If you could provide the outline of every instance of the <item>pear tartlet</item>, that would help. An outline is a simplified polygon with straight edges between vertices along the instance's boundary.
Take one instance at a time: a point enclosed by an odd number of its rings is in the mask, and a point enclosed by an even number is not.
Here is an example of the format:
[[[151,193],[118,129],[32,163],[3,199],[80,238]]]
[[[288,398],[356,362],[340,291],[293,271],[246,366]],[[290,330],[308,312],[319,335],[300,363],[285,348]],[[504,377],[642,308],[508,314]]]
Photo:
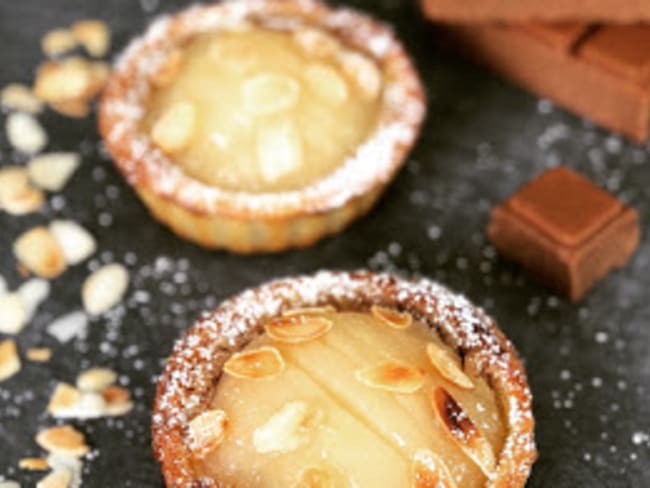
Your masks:
[[[525,373],[516,352],[491,319],[465,299],[428,280],[406,281],[386,274],[321,272],[315,275],[275,281],[233,297],[197,322],[176,346],[158,383],[152,426],[154,449],[168,487],[310,488],[479,488],[523,488],[536,456],[531,399]]]
[[[424,90],[409,57],[389,27],[355,11],[342,8],[332,9],[314,0],[240,0],[193,7],[154,22],[141,38],[134,40],[118,60],[106,88],[100,106],[100,131],[116,164],[156,218],[184,237],[209,248],[223,248],[236,252],[269,252],[310,245],[325,235],[336,233],[371,208],[403,163],[418,134],[425,111]]]

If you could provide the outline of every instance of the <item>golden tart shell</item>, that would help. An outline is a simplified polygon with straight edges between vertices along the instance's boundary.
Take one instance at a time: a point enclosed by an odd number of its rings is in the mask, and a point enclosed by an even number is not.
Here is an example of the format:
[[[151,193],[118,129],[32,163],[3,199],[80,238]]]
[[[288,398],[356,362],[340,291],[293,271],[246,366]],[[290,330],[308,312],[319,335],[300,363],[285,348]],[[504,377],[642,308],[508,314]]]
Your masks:
[[[211,488],[220,486],[213,479],[202,479],[194,470],[188,428],[189,422],[208,408],[227,360],[264,332],[264,325],[268,320],[296,309],[309,309],[313,307],[334,307],[339,310],[369,312],[373,306],[387,307],[408,313],[429,327],[463,358],[472,362],[472,367],[491,384],[503,408],[507,431],[504,445],[496,460],[496,474],[485,484],[489,488],[523,488],[537,455],[534,440],[534,421],[532,413],[532,401],[524,369],[512,345],[489,317],[463,297],[452,293],[441,285],[425,279],[414,281],[402,279],[391,275],[366,272],[322,272],[313,275],[278,280],[244,292],[224,302],[211,313],[198,321],[176,345],[157,386],[152,427],[154,453],[161,464],[166,486]]]
[[[325,236],[337,233],[371,208],[402,165],[418,134],[425,112],[425,96],[421,83],[408,55],[389,27],[355,11],[343,8],[332,9],[315,0],[258,0],[222,2],[206,6],[194,6],[172,16],[156,20],[143,36],[133,41],[116,63],[100,103],[99,122],[100,132],[117,166],[156,218],[181,236],[209,248],[223,248],[240,253],[281,251],[290,248],[308,246]],[[211,186],[189,176],[154,144],[150,136],[140,131],[139,124],[145,114],[145,101],[152,88],[151,78],[174,49],[197,34],[235,28],[241,25],[250,25],[290,31],[299,27],[315,27],[332,35],[350,47],[364,53],[381,66],[385,77],[377,124],[353,156],[349,157],[330,175],[299,190],[261,193],[230,191]]]

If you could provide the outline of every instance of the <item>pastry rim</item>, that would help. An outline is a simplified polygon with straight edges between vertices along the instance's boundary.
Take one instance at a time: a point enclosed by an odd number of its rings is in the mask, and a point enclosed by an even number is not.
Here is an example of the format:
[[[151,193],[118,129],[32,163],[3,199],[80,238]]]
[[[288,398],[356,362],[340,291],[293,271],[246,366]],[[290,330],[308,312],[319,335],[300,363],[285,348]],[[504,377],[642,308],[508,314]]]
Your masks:
[[[173,15],[159,18],[145,32],[143,36],[132,41],[118,60],[100,101],[99,120],[100,132],[117,166],[131,185],[154,194],[198,215],[219,215],[227,218],[277,220],[329,212],[345,206],[361,196],[384,186],[394,178],[418,136],[425,112],[425,94],[417,73],[405,49],[389,27],[360,12],[345,8],[330,8],[317,0],[252,0],[219,2],[206,6],[192,6]],[[321,28],[356,50],[364,53],[384,67],[384,86],[377,128],[361,142],[356,153],[344,161],[333,173],[299,190],[260,193],[226,190],[209,185],[191,177],[153,144],[150,137],[139,130],[138,125],[145,112],[143,103],[150,87],[148,80],[169,52],[185,38],[222,28],[235,28],[247,22],[253,22],[264,27],[293,30],[301,26]]]
[[[264,320],[295,308],[334,305],[341,310],[367,311],[371,305],[382,305],[406,311],[438,333],[442,340],[465,357],[470,354],[484,377],[488,379],[503,407],[508,433],[498,459],[496,475],[485,485],[489,488],[523,488],[537,455],[534,439],[534,419],[532,413],[532,398],[522,364],[513,346],[498,328],[495,322],[465,298],[428,279],[409,280],[382,273],[378,274],[366,271],[348,272],[321,271],[315,274],[277,280],[243,292],[225,301],[212,312],[201,317],[176,344],[157,385],[152,422],[153,447],[167,485],[173,487],[214,488],[220,486],[211,479],[200,479],[193,471],[190,451],[186,443],[188,422],[208,405],[225,361],[264,331]]]

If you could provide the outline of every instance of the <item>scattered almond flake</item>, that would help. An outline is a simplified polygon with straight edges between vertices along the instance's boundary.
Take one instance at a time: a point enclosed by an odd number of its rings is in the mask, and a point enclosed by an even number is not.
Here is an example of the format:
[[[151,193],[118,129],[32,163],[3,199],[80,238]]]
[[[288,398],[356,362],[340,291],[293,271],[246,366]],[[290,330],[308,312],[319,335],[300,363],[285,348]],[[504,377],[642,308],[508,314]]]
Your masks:
[[[36,211],[42,208],[45,201],[45,196],[42,191],[29,185],[20,193],[16,194],[9,200],[4,203],[4,210],[9,214],[18,216],[28,214]]]
[[[83,391],[96,392],[101,392],[114,384],[117,379],[117,375],[112,369],[95,367],[86,370],[79,374],[76,381],[77,388]]]
[[[6,125],[6,133],[10,144],[15,148],[25,153],[32,154],[39,152],[48,144],[48,137],[46,132],[34,116],[30,114],[22,112],[11,112],[7,118]]]
[[[77,41],[70,30],[58,28],[48,31],[41,40],[41,45],[43,52],[48,56],[55,57],[66,53],[74,49],[77,45]]]
[[[0,488],[21,488],[21,486],[18,482],[11,480],[3,480],[5,481],[0,481]]]
[[[19,358],[15,341],[10,339],[0,342],[0,382],[7,380],[19,372],[21,368],[21,363]]]
[[[371,388],[384,390],[396,393],[415,393],[423,386],[425,377],[424,372],[420,369],[402,363],[391,361],[386,361],[378,364],[358,369],[355,373],[356,379],[367,386]]]
[[[89,103],[85,100],[79,99],[74,100],[69,100],[58,102],[50,102],[50,108],[56,112],[64,116],[74,118],[86,118],[90,113],[91,108]]]
[[[49,469],[49,465],[46,459],[42,458],[23,458],[19,460],[19,468],[21,469],[33,471],[44,471]]]
[[[107,416],[107,405],[102,394],[95,392],[82,392],[79,403],[75,407],[75,408],[67,412],[61,412],[54,417],[58,418],[92,419]]]
[[[91,314],[96,315],[104,312],[110,309],[119,303],[122,299],[128,287],[129,277],[127,269],[122,265],[117,263],[113,263],[102,267],[93,272],[85,281],[82,286],[82,300],[86,311]]]
[[[294,451],[309,442],[309,431],[308,422],[313,413],[311,408],[306,402],[300,401],[294,401],[286,404],[277,412],[272,415],[264,424],[256,429],[253,434],[253,441],[256,451],[263,454],[268,453],[285,453]]]
[[[110,48],[110,30],[106,23],[99,20],[86,19],[73,24],[71,29],[75,39],[82,45],[91,56],[96,57],[102,57],[106,55]]]
[[[334,479],[331,472],[325,469],[315,467],[311,467],[306,469],[301,473],[297,482],[291,488],[334,488],[339,486]]]
[[[412,322],[412,316],[407,312],[400,312],[390,308],[374,305],[371,308],[372,315],[386,325],[393,328],[400,329],[408,328]]]
[[[48,404],[47,411],[55,417],[59,417],[63,413],[73,410],[81,401],[81,393],[74,387],[66,383],[60,382],[56,386]]]
[[[88,320],[86,314],[81,311],[75,311],[59,317],[47,326],[47,333],[56,338],[61,343],[66,343],[75,338],[82,338],[86,336]]]
[[[283,358],[280,353],[275,347],[267,346],[263,346],[257,349],[234,353],[225,363],[223,367],[224,372],[238,378],[247,379],[265,379],[275,377],[279,375],[284,371],[285,363]]]
[[[341,48],[340,42],[334,37],[319,29],[308,27],[294,30],[293,39],[309,56],[322,57],[333,57],[338,54]]]
[[[55,192],[61,191],[80,163],[80,158],[77,153],[69,152],[51,152],[34,157],[27,163],[28,174],[29,178],[34,185],[44,190]]]
[[[336,308],[330,305],[315,307],[304,307],[294,308],[287,310],[282,313],[282,316],[286,317],[290,317],[296,315],[314,315],[330,313],[334,313],[337,311]]]
[[[200,458],[204,457],[215,450],[224,441],[229,421],[228,417],[225,411],[221,410],[211,410],[202,413],[189,422],[188,429],[190,443],[190,447],[193,453]]]
[[[152,84],[158,88],[164,87],[170,84],[177,76],[183,63],[183,52],[179,49],[174,49],[167,57],[167,58],[158,68],[151,78]]]
[[[69,425],[62,425],[46,429],[39,432],[35,438],[37,444],[50,453],[68,457],[84,457],[90,450],[85,441],[84,435]]]
[[[122,387],[117,385],[111,385],[102,392],[102,396],[106,404],[104,415],[109,416],[119,416],[124,415],[132,410],[133,405],[129,391]]]
[[[193,136],[196,122],[196,109],[190,102],[178,102],[164,112],[161,116],[154,124],[151,131],[151,137],[155,144],[165,152],[172,153],[183,149],[191,140]]]
[[[36,362],[46,362],[50,360],[52,356],[52,350],[49,348],[29,348],[26,352],[26,356],[29,361]]]
[[[413,456],[412,469],[412,488],[457,488],[457,485],[447,466],[441,458],[431,450],[422,448],[417,450]]]
[[[14,215],[21,215],[35,211],[42,207],[45,198],[43,193],[30,185],[27,171],[24,167],[14,166],[7,166],[0,169],[0,208]]]
[[[19,111],[34,114],[38,113],[42,110],[43,104],[33,93],[30,87],[17,83],[12,83],[5,86],[0,93],[0,105],[6,109]]]
[[[257,129],[257,159],[262,176],[266,182],[274,182],[285,175],[290,173],[301,167],[303,160],[303,145],[300,132],[291,120],[282,120],[263,125]]]
[[[47,458],[48,463],[53,470],[66,470],[71,474],[71,479],[68,484],[68,488],[81,488],[82,482],[82,476],[83,464],[81,460],[82,459],[66,456],[52,454]]]
[[[70,488],[70,483],[72,479],[72,473],[67,469],[63,468],[61,469],[57,469],[48,474],[45,478],[41,479],[36,485],[36,488]]]
[[[324,102],[334,105],[339,105],[346,101],[349,95],[347,83],[337,72],[334,68],[322,63],[314,63],[306,67],[304,72],[304,76],[311,90]]]
[[[300,85],[296,80],[289,76],[273,73],[259,73],[244,81],[242,88],[243,103],[246,110],[250,113],[256,115],[264,116],[288,110],[295,106],[298,101],[300,94]]]
[[[28,316],[26,308],[18,293],[7,293],[0,295],[0,333],[13,335],[17,334],[23,329],[27,322]]]
[[[473,389],[474,385],[472,381],[462,370],[459,364],[459,358],[443,346],[433,343],[428,343],[426,349],[427,355],[432,365],[441,376],[455,385],[464,389]]]
[[[49,225],[49,230],[54,238],[61,247],[65,260],[68,265],[75,265],[85,260],[95,253],[97,248],[97,244],[95,239],[89,231],[74,221],[70,220],[54,220]]]
[[[50,293],[50,283],[46,280],[39,278],[33,278],[23,283],[18,289],[17,293],[23,302],[27,316],[27,321],[31,320],[38,307],[46,300]]]
[[[382,75],[379,69],[372,60],[361,54],[351,51],[344,51],[339,54],[339,61],[345,73],[355,81],[361,92],[367,99],[374,99],[378,96],[383,84]]]
[[[13,248],[14,253],[17,259],[32,272],[39,276],[46,278],[53,278],[58,276],[65,270],[66,266],[62,250],[60,246],[45,226],[37,226],[25,232],[18,237],[14,243]]]
[[[285,316],[273,319],[266,324],[265,329],[268,335],[273,339],[281,342],[294,344],[314,340],[326,334],[333,326],[332,320],[326,318],[308,314],[302,315],[294,315],[287,317]]]
[[[73,57],[58,61],[49,61],[41,65],[37,71],[34,89],[34,93],[40,99],[49,103],[57,103],[88,98],[93,86],[93,75],[88,61],[78,57]]]
[[[430,399],[434,410],[444,430],[465,453],[469,457],[479,466],[488,479],[492,479],[496,470],[496,458],[492,447],[486,438],[453,397],[442,387],[437,387],[432,390]]]

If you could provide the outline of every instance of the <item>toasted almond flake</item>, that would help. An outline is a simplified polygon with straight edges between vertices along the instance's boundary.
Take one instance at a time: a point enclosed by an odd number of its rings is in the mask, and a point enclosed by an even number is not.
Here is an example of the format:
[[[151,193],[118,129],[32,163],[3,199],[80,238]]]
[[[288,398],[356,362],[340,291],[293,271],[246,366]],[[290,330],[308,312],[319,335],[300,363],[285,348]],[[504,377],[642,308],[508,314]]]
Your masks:
[[[41,46],[43,51],[46,55],[54,57],[59,56],[68,52],[75,48],[77,45],[77,41],[71,31],[67,29],[53,29],[45,34],[41,40]]]
[[[49,348],[29,348],[26,352],[26,356],[29,361],[36,362],[46,362],[50,360],[52,356],[52,350]]]
[[[304,470],[299,477],[298,481],[294,484],[292,488],[335,488],[337,485],[330,471],[321,468],[311,467]]]
[[[48,144],[48,137],[46,132],[34,116],[30,114],[22,112],[13,112],[7,117],[6,126],[6,131],[7,137],[11,145],[16,149],[29,154],[33,154],[42,150]]]
[[[19,468],[22,469],[32,471],[44,471],[49,469],[49,465],[46,459],[42,458],[24,458],[19,460]]]
[[[23,215],[32,213],[42,208],[45,201],[45,196],[42,191],[29,185],[20,193],[15,194],[12,198],[4,202],[4,210],[11,215]]]
[[[311,90],[324,102],[335,105],[339,105],[346,101],[348,97],[348,87],[346,82],[337,72],[334,68],[322,63],[312,63],[305,69],[304,76]]]
[[[130,392],[123,387],[115,385],[110,385],[102,391],[103,397],[108,404],[122,404],[130,401]]]
[[[86,50],[92,57],[101,57],[106,55],[110,48],[110,31],[106,23],[98,20],[94,20],[86,19],[73,24],[71,29],[74,37]]]
[[[129,277],[127,269],[121,264],[114,263],[99,268],[88,277],[83,284],[82,289],[82,301],[87,312],[94,315],[102,313],[117,305],[122,299],[128,287]]]
[[[402,363],[391,361],[386,361],[378,364],[358,369],[355,373],[357,380],[369,387],[388,391],[396,393],[415,393],[423,386],[425,377],[423,370]]]
[[[49,324],[46,329],[49,334],[57,339],[61,343],[66,343],[75,338],[81,338],[86,336],[88,321],[86,314],[81,311],[74,311],[59,317]]]
[[[62,417],[68,412],[75,409],[81,401],[81,392],[71,385],[61,382],[57,384],[57,385],[50,399],[47,409],[48,412],[55,417]]]
[[[50,454],[47,458],[48,463],[53,471],[62,470],[68,471],[70,473],[71,479],[68,484],[68,488],[82,488],[82,474],[83,464],[82,459],[65,456]]]
[[[246,80],[243,84],[242,89],[242,93],[244,105],[247,111],[255,115],[267,115],[291,109],[297,103],[300,93],[300,86],[296,80],[286,75],[271,73],[260,73]]]
[[[38,113],[42,110],[43,104],[33,93],[30,87],[17,83],[12,83],[5,86],[0,93],[0,105],[4,108],[34,114]]]
[[[14,243],[13,248],[14,253],[17,259],[31,271],[37,275],[46,278],[53,278],[58,276],[65,270],[66,266],[62,249],[49,231],[44,226],[37,226],[25,232],[18,237]]]
[[[14,215],[20,215],[34,211],[38,209],[43,205],[44,199],[44,194],[30,185],[27,171],[24,167],[14,166],[7,166],[0,169],[0,208]]]
[[[290,309],[283,312],[281,316],[288,317],[299,315],[316,315],[336,312],[336,307],[329,305],[313,307],[303,307]]]
[[[472,381],[462,370],[459,364],[459,359],[444,346],[433,343],[428,343],[426,349],[427,355],[432,365],[438,372],[441,376],[455,385],[461,388],[468,389],[473,389],[474,385]]]
[[[303,145],[301,135],[293,122],[289,120],[284,120],[277,122],[272,122],[257,129],[257,157],[260,171],[264,180],[271,183],[276,181],[282,177],[295,171],[302,166],[303,158]]]
[[[324,335],[334,326],[332,321],[324,317],[315,316],[310,314],[303,315],[296,315],[279,317],[271,320],[265,327],[267,333],[271,338],[280,342],[294,344],[314,340]]]
[[[57,192],[63,189],[69,179],[80,164],[80,158],[78,154],[70,152],[53,152],[39,155],[33,158],[27,163],[28,174],[29,178],[33,184],[40,188],[48,191]]]
[[[307,55],[318,57],[332,57],[338,54],[341,48],[340,42],[334,37],[319,29],[311,28],[302,28],[296,30],[293,35],[294,40]]]
[[[23,302],[27,315],[29,321],[32,317],[40,305],[46,300],[50,293],[50,285],[48,281],[38,278],[32,278],[24,283],[18,288],[17,293]]]
[[[413,456],[412,467],[412,488],[457,488],[455,481],[444,461],[436,454],[430,450],[422,448],[417,450]]]
[[[182,51],[179,49],[175,49],[170,53],[165,61],[161,65],[151,79],[154,86],[161,88],[170,84],[177,76],[182,66],[184,57]]]
[[[340,53],[339,60],[344,71],[351,79],[355,81],[361,92],[366,98],[371,100],[376,98],[379,94],[383,85],[382,75],[379,69],[372,60],[361,54],[350,51],[345,51]]]
[[[90,105],[86,100],[82,99],[69,100],[58,102],[51,102],[50,107],[56,112],[64,116],[74,118],[86,118],[90,113]]]
[[[285,404],[280,410],[275,413],[261,426],[256,429],[253,434],[254,447],[258,453],[285,453],[293,451],[308,443],[310,438],[311,424],[310,420],[314,417],[314,412],[306,402],[300,401],[293,401]]]
[[[412,316],[407,312],[402,312],[389,308],[376,305],[371,306],[371,314],[387,326],[398,329],[404,329],[409,327],[412,322]]]
[[[452,439],[465,453],[471,459],[477,464],[489,479],[493,478],[496,468],[496,458],[492,447],[489,442],[478,428],[448,391],[441,387],[433,388],[430,396],[432,405],[444,431],[448,433]]]
[[[88,61],[74,57],[59,61],[50,61],[43,64],[38,69],[34,88],[34,92],[38,98],[49,103],[57,103],[86,98],[93,84],[93,74],[90,69]]]
[[[263,379],[275,377],[279,375],[284,371],[285,363],[280,353],[275,347],[267,346],[262,346],[260,348],[233,354],[226,362],[223,367],[223,371],[237,378],[250,379]]]
[[[53,471],[40,481],[36,484],[36,488],[69,488],[72,480],[72,476],[71,471],[65,468],[61,468]]]
[[[67,425],[63,425],[46,429],[39,432],[35,437],[36,443],[48,452],[59,455],[73,457],[82,457],[89,452],[89,448],[82,433],[81,433],[71,426]]]
[[[106,368],[95,367],[86,370],[79,374],[76,381],[77,388],[83,391],[96,392],[101,392],[114,384],[117,379],[117,375],[113,370]]]
[[[49,229],[54,238],[60,245],[67,265],[74,265],[83,261],[96,252],[97,246],[96,241],[90,232],[77,223],[71,220],[54,220],[49,225]]]
[[[7,293],[0,296],[0,333],[14,335],[19,333],[27,323],[28,315],[24,302],[17,293]]]
[[[178,102],[167,110],[154,124],[151,132],[151,136],[154,143],[164,151],[170,153],[176,152],[181,150],[188,145],[193,136],[196,122],[196,109],[190,102]]]
[[[15,341],[10,339],[0,342],[0,382],[8,379],[18,373],[21,368],[21,363],[19,358]]]
[[[193,419],[188,425],[188,429],[190,442],[190,446],[194,454],[200,458],[204,457],[219,447],[225,438],[229,420],[225,411],[221,410],[211,410],[202,413]]]

